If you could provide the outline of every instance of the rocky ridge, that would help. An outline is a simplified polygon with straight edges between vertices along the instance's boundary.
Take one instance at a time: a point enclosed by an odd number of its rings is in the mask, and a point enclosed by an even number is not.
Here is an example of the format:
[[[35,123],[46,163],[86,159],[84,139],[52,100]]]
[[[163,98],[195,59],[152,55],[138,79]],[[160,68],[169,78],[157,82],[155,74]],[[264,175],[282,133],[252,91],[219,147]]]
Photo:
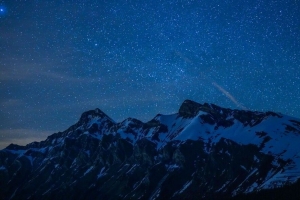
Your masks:
[[[82,114],[78,122],[65,131],[52,134],[44,141],[31,143],[25,146],[20,146],[12,144],[0,151],[0,199],[112,199],[175,199],[228,198],[241,194],[251,193],[257,191],[284,186],[294,183],[300,178],[300,120],[274,112],[256,112],[223,108],[213,104],[200,104],[186,99],[177,113],[170,115],[158,115],[148,122],[144,123],[136,119],[128,118],[118,124],[99,109],[88,111]]]

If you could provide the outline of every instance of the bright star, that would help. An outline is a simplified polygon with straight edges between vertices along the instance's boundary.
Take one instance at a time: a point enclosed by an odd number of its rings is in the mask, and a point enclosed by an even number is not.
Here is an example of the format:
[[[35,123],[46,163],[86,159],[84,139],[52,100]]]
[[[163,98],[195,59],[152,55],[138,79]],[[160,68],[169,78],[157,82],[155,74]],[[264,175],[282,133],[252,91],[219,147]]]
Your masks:
[[[6,14],[6,10],[4,6],[0,6],[0,16],[2,16]]]

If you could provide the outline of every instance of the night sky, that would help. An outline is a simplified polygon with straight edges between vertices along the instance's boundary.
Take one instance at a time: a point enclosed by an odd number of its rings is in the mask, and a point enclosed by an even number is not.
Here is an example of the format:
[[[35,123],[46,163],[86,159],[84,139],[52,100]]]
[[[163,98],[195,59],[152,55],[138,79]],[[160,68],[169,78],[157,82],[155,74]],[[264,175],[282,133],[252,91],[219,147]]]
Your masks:
[[[0,0],[0,149],[11,143],[23,144],[44,139],[54,132],[63,131],[76,122],[84,111],[99,108],[119,123],[128,117],[138,118],[144,122],[150,120],[158,113],[169,114],[177,112],[181,103],[187,98],[202,103],[207,102],[230,108],[263,111],[270,110],[300,118],[300,0],[165,0],[98,0],[57,0],[53,1],[37,0]]]

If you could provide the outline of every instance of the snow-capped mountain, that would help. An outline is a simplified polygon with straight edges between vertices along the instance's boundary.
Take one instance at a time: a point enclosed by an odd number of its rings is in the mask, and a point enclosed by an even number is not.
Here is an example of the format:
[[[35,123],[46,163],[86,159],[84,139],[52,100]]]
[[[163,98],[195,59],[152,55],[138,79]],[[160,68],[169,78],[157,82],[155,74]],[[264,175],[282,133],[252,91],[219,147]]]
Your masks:
[[[295,183],[300,177],[300,120],[292,117],[272,112],[258,112],[226,109],[212,104],[200,104],[186,99],[181,106],[178,113],[170,115],[157,115],[151,121],[144,123],[136,119],[129,118],[120,123],[114,121],[99,109],[84,112],[79,121],[65,131],[52,134],[44,141],[31,143],[25,146],[20,146],[12,144],[0,152],[0,199],[174,199],[227,198],[241,194],[289,185]]]

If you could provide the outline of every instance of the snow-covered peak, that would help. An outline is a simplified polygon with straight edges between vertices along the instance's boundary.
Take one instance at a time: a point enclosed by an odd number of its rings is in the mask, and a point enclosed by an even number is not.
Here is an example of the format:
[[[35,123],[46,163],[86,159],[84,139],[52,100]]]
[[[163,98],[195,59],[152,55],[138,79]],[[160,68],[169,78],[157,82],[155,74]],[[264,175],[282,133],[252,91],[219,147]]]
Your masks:
[[[8,175],[16,173],[21,165],[22,175],[31,172],[29,180],[25,179],[26,184],[39,184],[39,180],[47,184],[53,174],[52,183],[42,188],[40,194],[54,194],[56,190],[53,186],[62,184],[58,181],[66,181],[67,185],[87,185],[86,191],[99,191],[90,188],[101,187],[110,189],[111,184],[122,183],[118,177],[122,177],[130,187],[119,185],[118,188],[133,188],[129,191],[124,190],[120,197],[129,198],[135,198],[137,194],[143,194],[145,188],[149,194],[148,198],[159,197],[165,186],[173,185],[164,191],[168,191],[172,187],[172,193],[169,197],[175,196],[181,199],[190,193],[192,188],[202,191],[215,192],[225,192],[228,196],[293,183],[300,178],[300,120],[284,115],[272,112],[258,112],[246,110],[234,110],[207,103],[200,104],[187,99],[181,106],[178,113],[168,115],[158,114],[151,120],[145,123],[133,118],[129,118],[119,123],[115,123],[112,119],[99,109],[91,110],[82,114],[78,122],[64,131],[52,134],[44,141],[31,143],[23,147],[16,145],[10,145],[0,153],[0,175],[16,181],[20,180]],[[104,190],[95,195],[102,199]],[[10,186],[16,191],[23,190]],[[172,185],[174,181],[169,180],[176,180],[176,184]],[[10,184],[9,179],[5,183]],[[148,191],[150,187],[154,191]],[[148,187],[150,181],[152,186]],[[140,193],[136,191],[140,188]]]

